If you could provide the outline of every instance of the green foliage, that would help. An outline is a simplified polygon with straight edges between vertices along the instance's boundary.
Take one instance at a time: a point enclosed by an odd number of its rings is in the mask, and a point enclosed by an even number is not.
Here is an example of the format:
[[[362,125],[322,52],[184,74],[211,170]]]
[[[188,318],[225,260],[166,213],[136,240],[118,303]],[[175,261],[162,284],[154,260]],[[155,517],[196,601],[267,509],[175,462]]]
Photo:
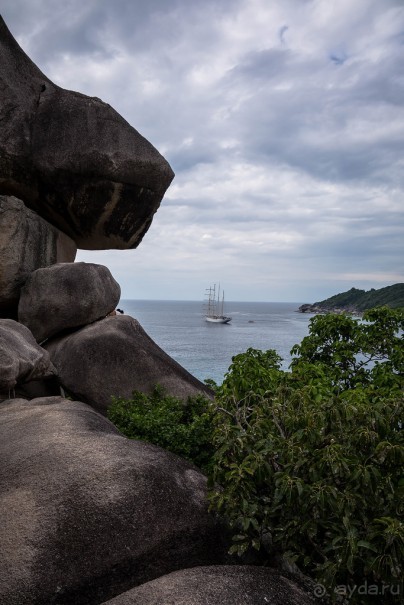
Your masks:
[[[251,547],[271,553],[279,552],[330,589],[340,585],[361,585],[364,581],[397,584],[404,575],[404,483],[403,388],[404,384],[403,313],[385,308],[370,311],[363,322],[343,316],[316,316],[311,320],[310,333],[293,351],[296,356],[289,373],[280,370],[280,359],[274,351],[261,352],[252,349],[235,357],[222,385],[217,389],[214,440],[216,448],[210,495],[212,507],[226,516],[234,531],[232,552],[241,554]],[[374,603],[370,597],[353,594],[349,603]],[[385,594],[383,603],[394,603],[395,596]]]
[[[301,344],[293,347],[291,353],[298,356],[292,361],[292,369],[299,374],[310,372],[310,365],[314,365],[315,373],[320,368],[338,391],[358,386],[373,385],[383,388],[383,392],[389,393],[392,389],[399,388],[402,383],[404,363],[403,341],[402,332],[404,328],[404,311],[383,307],[365,311],[362,321],[346,316],[325,315],[312,318],[309,326],[310,334],[302,340]]]
[[[209,411],[210,401],[201,395],[191,398],[186,402],[166,394],[161,387],[157,386],[151,395],[135,391],[131,399],[113,398],[113,402],[108,411],[108,417],[128,438],[147,441],[166,449],[192,462],[206,472],[210,470],[213,452],[212,437],[212,424]]]

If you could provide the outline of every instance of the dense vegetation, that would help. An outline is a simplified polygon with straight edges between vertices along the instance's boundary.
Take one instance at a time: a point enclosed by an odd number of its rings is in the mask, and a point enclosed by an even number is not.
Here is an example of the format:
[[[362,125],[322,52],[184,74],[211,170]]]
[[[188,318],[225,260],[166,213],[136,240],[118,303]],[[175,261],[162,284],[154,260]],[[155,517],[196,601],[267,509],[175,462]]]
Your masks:
[[[404,283],[399,283],[394,285],[378,289],[372,289],[368,291],[353,288],[346,292],[335,295],[325,300],[314,303],[314,306],[327,310],[331,310],[337,308],[342,309],[347,308],[353,308],[358,311],[364,311],[375,307],[388,306],[391,308],[404,308]]]
[[[189,399],[186,406],[180,399],[167,395],[160,386],[156,386],[152,394],[148,395],[135,391],[131,399],[113,397],[113,403],[108,412],[109,419],[129,438],[147,441],[166,449],[192,462],[207,473],[211,470],[214,450],[212,440],[212,425],[210,407],[210,401],[201,395]]]
[[[293,351],[295,357],[290,372],[280,371],[280,360],[274,351],[263,352],[252,350],[236,357],[216,397],[216,405],[226,410],[226,414],[216,414],[214,469],[212,480],[221,488],[212,489],[212,502],[226,516],[235,531],[233,551],[241,554],[250,546],[272,552],[277,550],[327,587],[360,585],[365,581],[397,585],[403,574],[404,550],[404,477],[403,393],[404,365],[403,337],[404,317],[402,312],[376,308],[366,314],[366,323],[344,316],[316,316],[311,320],[310,333]],[[394,602],[393,595],[385,595],[384,603]]]
[[[335,597],[346,592],[350,603],[401,603],[404,554],[404,481],[403,388],[404,384],[403,311],[382,308],[366,312],[364,321],[337,315],[316,316],[310,320],[310,334],[293,349],[294,359],[289,372],[281,371],[281,360],[275,351],[259,351],[252,349],[234,358],[222,385],[217,388],[214,404],[202,399],[191,410],[180,437],[176,431],[183,418],[180,412],[188,407],[171,400],[158,391],[152,398],[134,396],[135,416],[131,411],[133,403],[120,401],[114,405],[121,408],[118,425],[124,432],[132,423],[131,435],[149,439],[184,456],[178,447],[187,442],[187,457],[209,471],[211,506],[226,518],[234,533],[232,552],[241,554],[254,547],[264,559],[278,553],[328,589]],[[382,599],[373,592],[366,595],[352,589],[365,583],[385,592]],[[155,415],[156,421],[146,436],[136,428]],[[194,426],[199,414],[203,422],[202,439]],[[161,441],[161,433],[172,434],[171,443]],[[209,455],[201,462],[201,449]]]

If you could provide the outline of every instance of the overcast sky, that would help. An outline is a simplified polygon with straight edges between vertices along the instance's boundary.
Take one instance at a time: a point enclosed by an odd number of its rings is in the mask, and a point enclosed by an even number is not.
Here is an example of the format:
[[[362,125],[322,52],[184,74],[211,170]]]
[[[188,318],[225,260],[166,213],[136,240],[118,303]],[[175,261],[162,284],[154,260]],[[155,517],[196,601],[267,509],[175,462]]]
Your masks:
[[[149,230],[137,250],[79,252],[77,260],[106,264],[122,287],[122,298],[201,300],[209,284],[220,282],[229,300],[313,302],[353,287],[378,288],[404,281],[404,0],[159,0],[1,0],[1,14],[22,47],[43,72],[58,85],[100,98],[111,105],[167,158],[176,175]]]

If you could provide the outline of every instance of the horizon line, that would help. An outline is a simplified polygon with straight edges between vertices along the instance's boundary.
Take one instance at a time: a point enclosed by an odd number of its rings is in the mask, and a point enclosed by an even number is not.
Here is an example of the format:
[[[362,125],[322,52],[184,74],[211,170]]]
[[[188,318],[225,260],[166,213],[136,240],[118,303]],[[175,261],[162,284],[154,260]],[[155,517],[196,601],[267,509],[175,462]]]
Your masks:
[[[179,299],[169,298],[165,299],[159,298],[120,298],[120,300],[125,301],[142,301],[146,302],[150,301],[167,302],[204,302],[204,299]],[[232,303],[238,302],[247,303],[255,303],[253,302],[262,303],[274,303],[297,304],[306,304],[301,301],[273,300],[243,300],[234,299],[230,300],[225,300],[226,305]]]

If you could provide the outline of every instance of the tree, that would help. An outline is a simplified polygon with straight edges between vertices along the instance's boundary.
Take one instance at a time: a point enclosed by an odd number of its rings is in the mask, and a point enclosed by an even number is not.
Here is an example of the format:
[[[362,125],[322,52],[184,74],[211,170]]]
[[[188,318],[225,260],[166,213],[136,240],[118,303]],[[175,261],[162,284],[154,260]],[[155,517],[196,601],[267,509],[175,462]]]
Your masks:
[[[404,462],[403,413],[404,360],[403,341],[404,316],[402,311],[386,309],[369,310],[362,321],[343,316],[315,316],[310,323],[310,334],[291,351],[295,356],[289,373],[280,369],[280,359],[274,351],[261,352],[252,349],[235,357],[223,383],[216,393],[214,444],[216,449],[210,495],[212,506],[227,518],[234,531],[232,552],[241,554],[251,547],[269,554],[278,552],[333,591],[340,586],[359,586],[365,581],[394,586],[398,584],[403,575],[404,547],[404,489],[403,466]],[[374,603],[365,595],[353,594],[349,603]],[[383,595],[383,603],[395,602],[397,592]]]
[[[342,390],[357,386],[374,384],[389,389],[402,386],[404,362],[403,337],[404,321],[404,311],[383,307],[369,310],[363,315],[363,321],[344,315],[337,316],[332,314],[315,316],[310,323],[310,333],[300,344],[293,347],[291,353],[297,356],[292,363],[292,368],[297,371],[307,371],[307,363],[321,368],[332,380],[335,387]]]

